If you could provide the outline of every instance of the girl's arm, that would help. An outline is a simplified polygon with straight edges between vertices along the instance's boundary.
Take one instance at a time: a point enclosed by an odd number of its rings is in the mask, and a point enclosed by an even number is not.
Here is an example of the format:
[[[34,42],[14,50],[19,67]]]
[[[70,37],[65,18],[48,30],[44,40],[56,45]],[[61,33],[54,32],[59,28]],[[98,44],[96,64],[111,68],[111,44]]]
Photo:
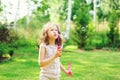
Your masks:
[[[60,67],[63,72],[67,74],[68,74],[68,72],[62,64],[60,64]]]
[[[55,55],[50,57],[51,58],[45,59],[46,50],[45,46],[41,46],[39,50],[39,65],[42,67],[47,65],[52,62],[55,58],[59,57],[61,54],[58,49],[58,51],[57,51]]]
[[[72,72],[65,69],[63,65],[61,63],[60,66],[61,70],[69,76],[72,76]]]

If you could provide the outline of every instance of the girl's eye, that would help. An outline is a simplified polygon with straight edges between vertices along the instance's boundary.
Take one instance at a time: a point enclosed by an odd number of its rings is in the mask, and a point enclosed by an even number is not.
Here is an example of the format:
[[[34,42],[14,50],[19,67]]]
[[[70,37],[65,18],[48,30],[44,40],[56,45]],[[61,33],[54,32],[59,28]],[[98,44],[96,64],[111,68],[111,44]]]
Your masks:
[[[53,31],[53,29],[49,30],[52,31]]]
[[[56,28],[55,31],[58,31]]]

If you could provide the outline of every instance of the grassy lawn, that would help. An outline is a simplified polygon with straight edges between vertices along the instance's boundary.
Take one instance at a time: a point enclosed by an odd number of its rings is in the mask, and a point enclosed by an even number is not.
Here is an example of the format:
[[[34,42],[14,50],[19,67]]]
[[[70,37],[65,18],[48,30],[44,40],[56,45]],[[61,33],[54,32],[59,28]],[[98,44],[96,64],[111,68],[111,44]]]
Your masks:
[[[62,72],[61,75],[61,80],[96,80],[120,80],[120,52],[106,51],[82,51],[80,52],[63,52],[63,54],[61,58],[61,61],[66,68],[67,68],[67,63],[70,62],[72,67],[73,75],[72,77],[67,77],[67,75]],[[37,48],[31,47],[27,47],[23,48],[20,48],[16,50],[15,49],[15,54],[12,59],[12,60],[0,63],[0,80],[39,80],[39,69],[40,71],[38,64],[38,55]]]

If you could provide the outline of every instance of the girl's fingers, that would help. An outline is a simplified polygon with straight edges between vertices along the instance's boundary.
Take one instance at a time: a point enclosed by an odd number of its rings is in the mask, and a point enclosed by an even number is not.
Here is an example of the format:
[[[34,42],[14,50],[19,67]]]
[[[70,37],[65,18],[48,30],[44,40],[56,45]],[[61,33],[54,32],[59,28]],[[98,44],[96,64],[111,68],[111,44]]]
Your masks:
[[[61,47],[57,50],[62,50],[62,47]]]
[[[62,51],[58,51],[58,56],[61,56],[62,55]]]
[[[56,54],[55,53],[56,57],[60,57],[62,54],[62,49],[57,49],[57,53]]]

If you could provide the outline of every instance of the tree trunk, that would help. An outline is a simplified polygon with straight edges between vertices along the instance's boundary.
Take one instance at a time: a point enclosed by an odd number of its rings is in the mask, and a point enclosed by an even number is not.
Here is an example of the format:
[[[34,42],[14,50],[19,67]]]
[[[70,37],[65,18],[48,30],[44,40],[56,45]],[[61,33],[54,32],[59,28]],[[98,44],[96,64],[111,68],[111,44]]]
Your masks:
[[[16,30],[18,16],[19,15],[19,11],[20,7],[19,9],[20,5],[20,0],[18,0],[16,12],[14,22],[14,26],[13,26]]]
[[[67,40],[69,39],[70,27],[71,15],[72,2],[73,1],[69,0],[68,3],[68,10],[67,23],[66,28],[66,32],[65,36]]]

